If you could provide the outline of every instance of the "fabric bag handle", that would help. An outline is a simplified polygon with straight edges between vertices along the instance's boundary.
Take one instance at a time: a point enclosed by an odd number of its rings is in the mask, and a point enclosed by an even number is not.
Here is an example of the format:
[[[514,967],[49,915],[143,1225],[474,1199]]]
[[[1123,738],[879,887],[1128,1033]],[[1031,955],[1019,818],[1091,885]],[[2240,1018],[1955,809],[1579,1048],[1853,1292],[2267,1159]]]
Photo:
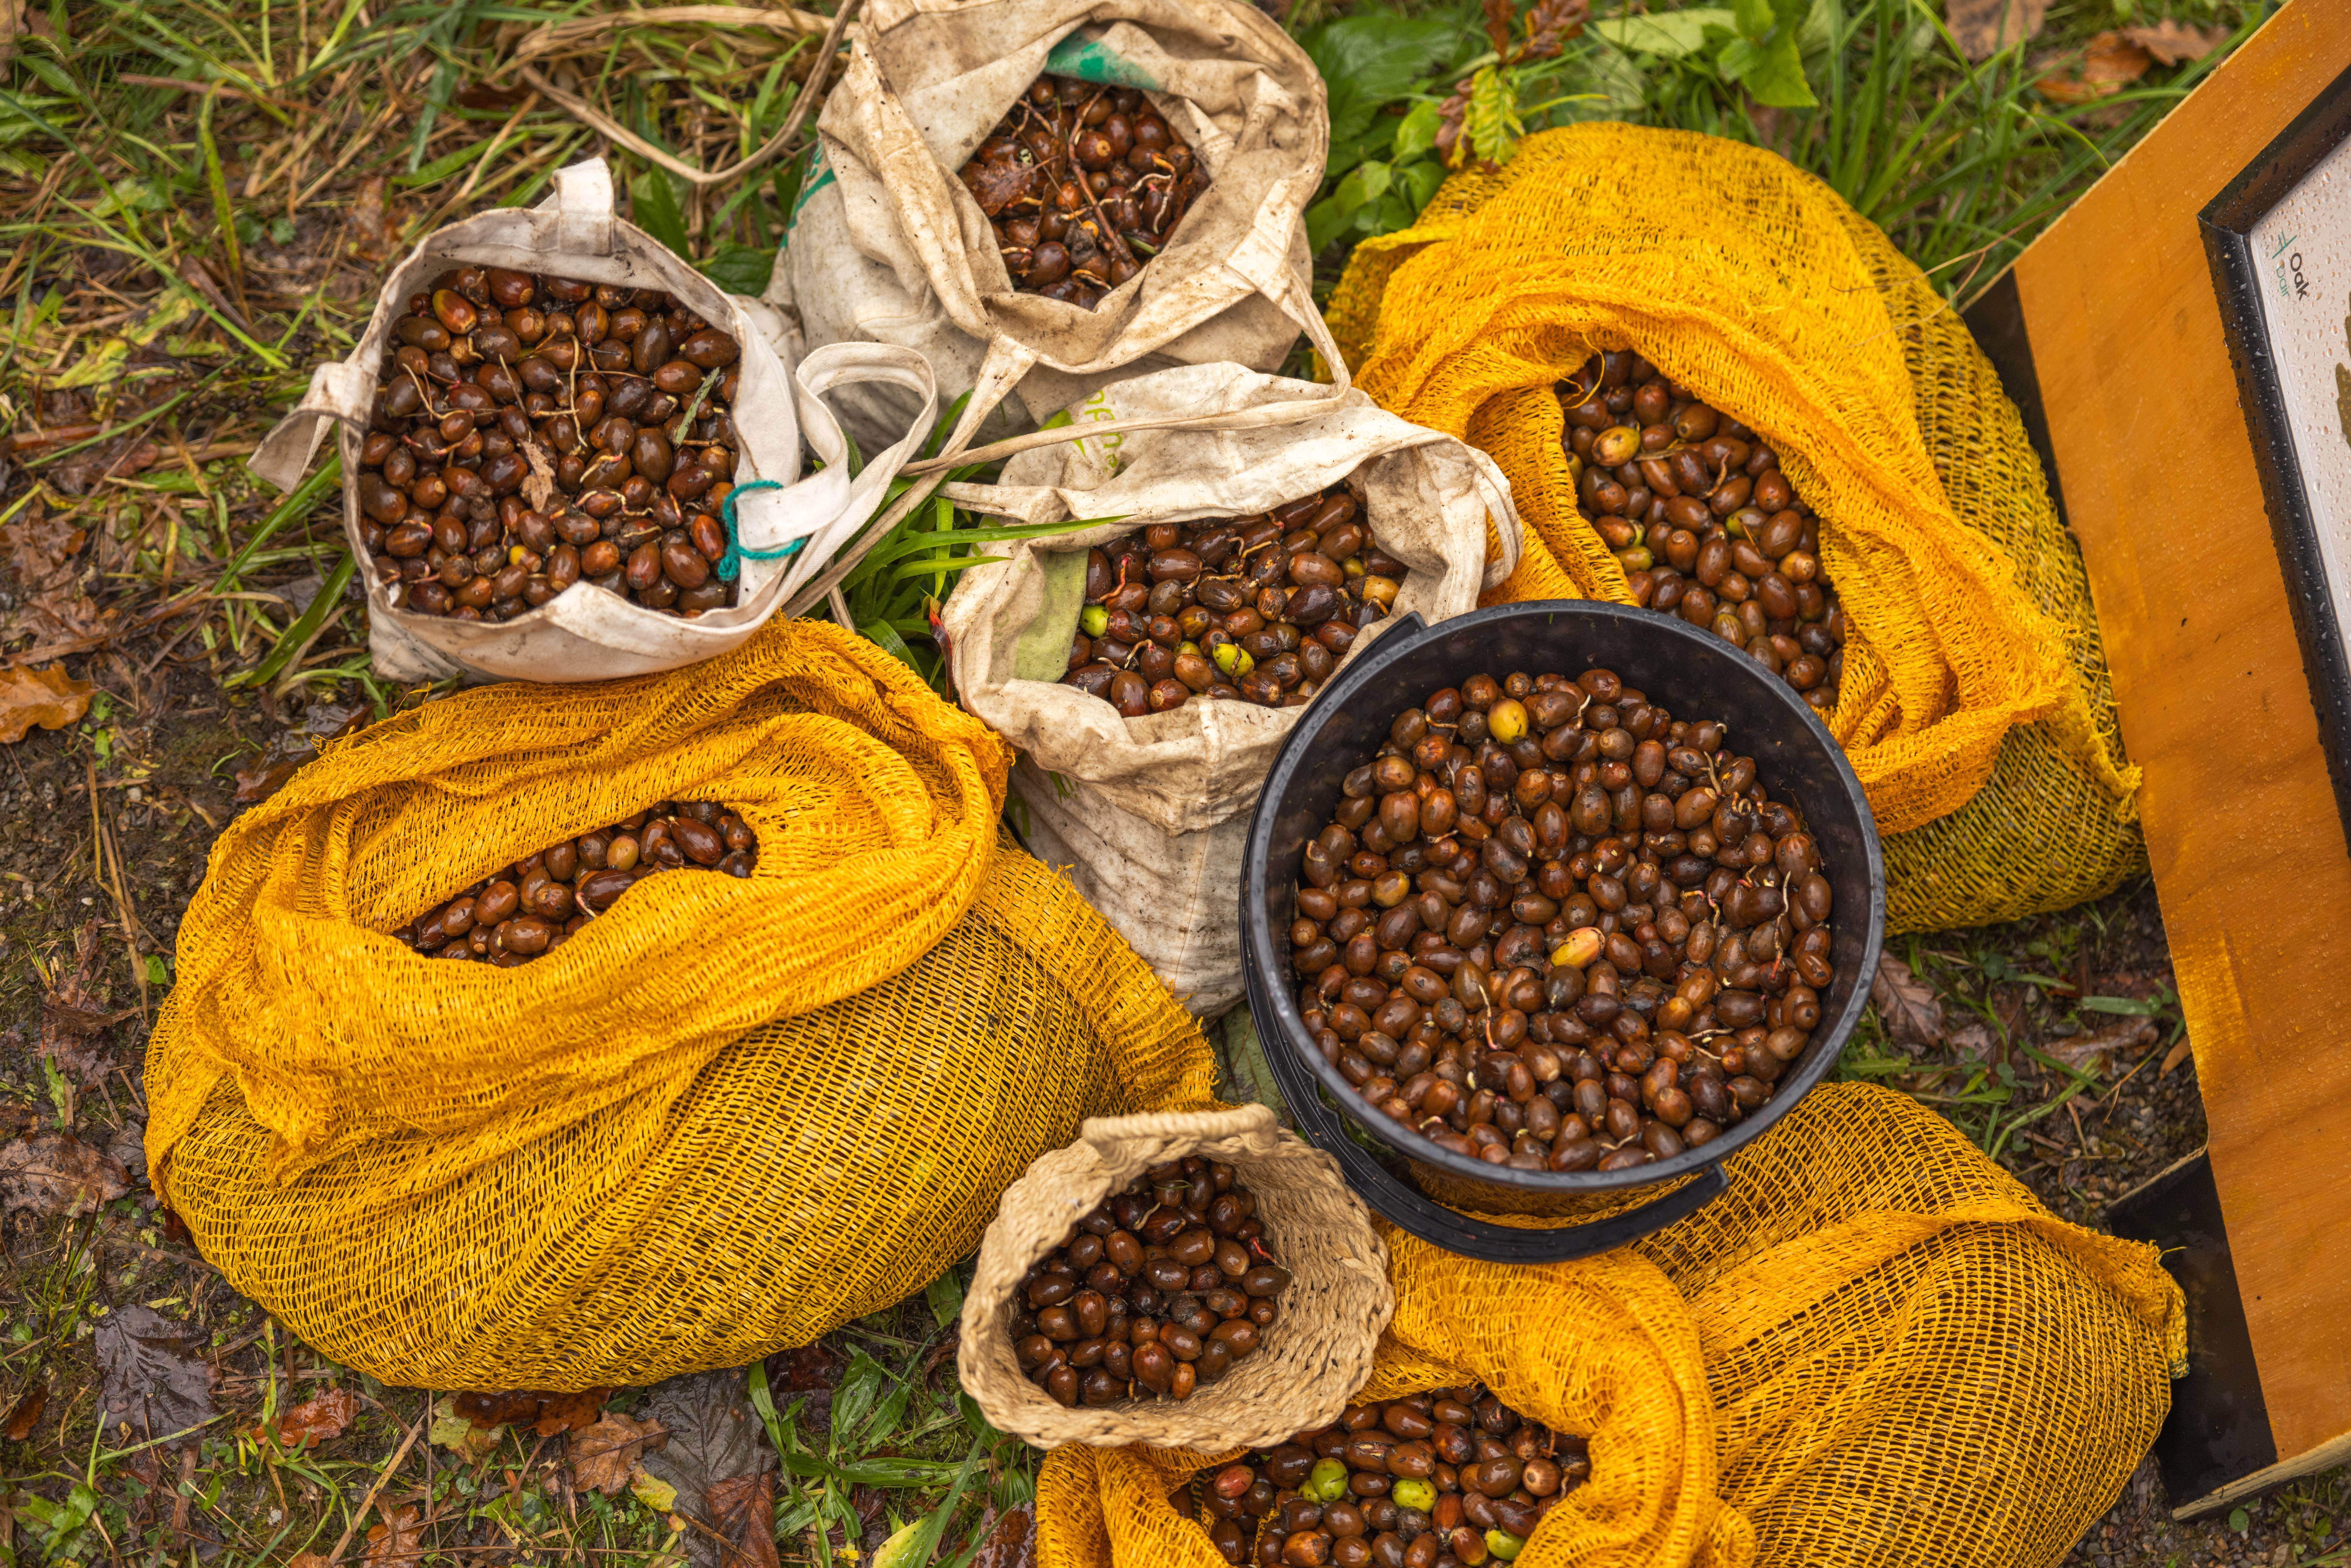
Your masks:
[[[794,559],[776,591],[789,595],[827,566],[832,554],[872,517],[883,494],[935,423],[937,401],[935,375],[927,360],[913,350],[882,344],[841,342],[815,350],[790,372],[803,434],[822,466],[795,485],[751,489],[730,498],[735,542],[741,552],[767,559],[788,554]],[[823,394],[836,388],[866,383],[891,384],[922,398],[922,407],[896,443],[869,458],[855,476],[850,474],[848,443]]]

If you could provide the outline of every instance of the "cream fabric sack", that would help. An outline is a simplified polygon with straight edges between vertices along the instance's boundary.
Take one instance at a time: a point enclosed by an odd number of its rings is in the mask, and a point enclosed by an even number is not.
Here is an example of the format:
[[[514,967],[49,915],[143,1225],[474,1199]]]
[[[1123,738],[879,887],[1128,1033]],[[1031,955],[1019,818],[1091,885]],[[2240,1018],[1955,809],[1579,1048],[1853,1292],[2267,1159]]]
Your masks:
[[[1120,521],[1017,544],[1008,560],[967,570],[942,612],[957,697],[1023,752],[1013,777],[1032,851],[1071,880],[1197,1015],[1219,1014],[1240,997],[1239,861],[1249,814],[1282,739],[1303,709],[1270,709],[1239,700],[1194,700],[1170,712],[1125,720],[1107,703],[1061,683],[1082,600],[1085,551],[1154,522],[1255,514],[1343,483],[1356,495],[1374,541],[1409,568],[1391,615],[1417,612],[1431,623],[1473,610],[1481,589],[1504,580],[1518,560],[1520,528],[1507,481],[1483,452],[1380,410],[1363,392],[1345,393],[1337,411],[1290,424],[1251,428],[1132,429],[1063,440],[1015,455],[998,486],[950,485],[944,493],[964,507],[1034,524],[1109,516]],[[1118,384],[1071,411],[1082,425],[1185,410],[1210,414],[1295,402],[1317,389],[1228,363],[1167,370]],[[1387,627],[1383,620],[1354,643],[1359,650]],[[1499,547],[1489,560],[1489,522]]]
[[[378,674],[400,682],[461,676],[576,682],[651,673],[705,660],[744,641],[804,584],[872,514],[900,467],[934,425],[936,394],[928,364],[915,352],[877,344],[837,345],[794,367],[778,352],[785,324],[770,306],[724,293],[650,235],[614,215],[610,172],[600,159],[559,171],[552,196],[533,209],[495,209],[434,233],[387,277],[367,330],[350,358],[318,367],[304,400],[263,441],[249,466],[281,490],[298,484],[329,423],[340,424],[347,538],[366,585],[371,654]],[[504,623],[462,621],[394,609],[367,567],[358,495],[360,455],[387,340],[409,298],[451,267],[469,264],[546,273],[574,279],[665,290],[737,340],[741,378],[732,417],[743,444],[734,485],[770,479],[782,487],[747,493],[737,501],[737,541],[749,549],[774,551],[802,542],[785,559],[743,558],[738,604],[684,620],[580,580],[543,605]],[[852,480],[847,445],[824,394],[886,383],[908,412],[908,418]],[[802,437],[824,465],[803,475]]]
[[[1327,92],[1311,60],[1276,23],[1241,0],[872,0],[852,33],[851,60],[818,120],[822,150],[768,298],[796,316],[809,345],[855,340],[895,344],[923,352],[949,394],[974,388],[973,408],[954,445],[1016,434],[1107,382],[1160,367],[1221,361],[1275,370],[1313,317],[1303,211],[1322,182],[1328,148]],[[1092,309],[1015,291],[987,217],[956,175],[1021,93],[1044,72],[1144,90],[1212,176],[1163,252]],[[904,426],[912,410],[898,394],[869,387],[843,401],[851,433],[868,444]]]

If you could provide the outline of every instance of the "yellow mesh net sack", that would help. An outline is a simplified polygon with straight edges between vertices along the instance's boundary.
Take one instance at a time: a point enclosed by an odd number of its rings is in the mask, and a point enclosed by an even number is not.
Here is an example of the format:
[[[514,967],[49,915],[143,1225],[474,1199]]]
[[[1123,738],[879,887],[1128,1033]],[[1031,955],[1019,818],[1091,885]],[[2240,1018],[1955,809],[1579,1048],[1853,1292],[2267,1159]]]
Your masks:
[[[2084,566],[2055,513],[2020,419],[1963,324],[1920,272],[1827,187],[1772,154],[1719,138],[1593,124],[1535,135],[1499,172],[1454,175],[1411,229],[1361,245],[1330,306],[1331,326],[1362,387],[1395,413],[1479,444],[1510,476],[1527,536],[1520,568],[1493,598],[1630,598],[1620,565],[1574,508],[1554,387],[1598,350],[1631,348],[1771,439],[1790,478],[1823,519],[1823,563],[1848,617],[1845,678],[1829,726],[1850,753],[1887,841],[1890,925],[1898,932],[2020,917],[2107,892],[2145,859],[2137,824],[2137,770],[2126,763]]]
[[[1888,1090],[1832,1083],[1815,1089],[1765,1137],[1727,1161],[1728,1195],[1635,1248],[1568,1263],[1516,1269],[1460,1259],[1398,1232],[1388,1235],[1399,1304],[1365,1392],[1373,1399],[1479,1379],[1522,1414],[1590,1438],[1592,1477],[1530,1537],[1516,1568],[1625,1568],[2054,1564],[2119,1491],[2161,1424],[2172,1369],[2185,1362],[2185,1305],[2154,1249],[2065,1225],[1932,1113]],[[1192,1473],[1229,1456],[1063,1448],[1048,1457],[1039,1479],[1040,1568],[1219,1568],[1206,1534],[1169,1503]]]
[[[1214,1065],[1197,1029],[1131,951],[1064,883],[996,835],[1008,758],[999,742],[871,644],[820,623],[778,622],[739,649],[693,670],[590,686],[492,686],[434,704],[339,745],[225,832],[181,931],[179,982],[150,1044],[148,1154],[157,1188],[228,1279],[325,1354],[389,1382],[440,1387],[585,1387],[740,1364],[904,1297],[974,1247],[1003,1186],[1089,1117],[1208,1102]],[[656,876],[548,955],[512,971],[423,958],[384,934],[505,862],[669,798],[723,800],[758,834],[754,876]]]

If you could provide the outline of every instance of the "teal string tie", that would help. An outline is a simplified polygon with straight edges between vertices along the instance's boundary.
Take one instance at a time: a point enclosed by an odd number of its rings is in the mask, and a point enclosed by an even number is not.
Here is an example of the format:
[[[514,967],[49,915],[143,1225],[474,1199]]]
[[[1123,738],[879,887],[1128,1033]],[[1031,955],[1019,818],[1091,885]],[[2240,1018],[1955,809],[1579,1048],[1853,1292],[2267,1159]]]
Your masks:
[[[794,538],[777,549],[766,550],[742,546],[737,538],[737,503],[745,495],[760,491],[782,489],[785,486],[776,481],[754,480],[734,487],[722,503],[722,516],[727,540],[726,549],[715,569],[715,574],[720,580],[732,581],[739,575],[742,559],[769,560],[788,559],[798,553],[805,542],[805,538]]]

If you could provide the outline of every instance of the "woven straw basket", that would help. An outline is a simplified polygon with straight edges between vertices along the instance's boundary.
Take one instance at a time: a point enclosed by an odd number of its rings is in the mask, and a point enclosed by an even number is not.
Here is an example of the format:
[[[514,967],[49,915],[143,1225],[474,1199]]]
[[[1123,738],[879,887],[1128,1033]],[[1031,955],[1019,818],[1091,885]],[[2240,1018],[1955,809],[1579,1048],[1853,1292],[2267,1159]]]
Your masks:
[[[1088,1119],[1079,1142],[1039,1158],[1006,1193],[983,1240],[961,1320],[960,1381],[993,1425],[1045,1449],[1073,1443],[1105,1448],[1139,1444],[1213,1451],[1271,1445],[1336,1418],[1370,1373],[1374,1348],[1395,1309],[1385,1248],[1331,1157],[1277,1127],[1269,1108],[1255,1105],[1224,1110]],[[1235,1166],[1237,1182],[1254,1192],[1270,1248],[1293,1277],[1280,1299],[1281,1314],[1257,1352],[1186,1401],[1130,1401],[1109,1406],[1065,1408],[1021,1374],[1008,1329],[1015,1292],[1026,1270],[1069,1239],[1078,1220],[1155,1165],[1195,1155]]]

